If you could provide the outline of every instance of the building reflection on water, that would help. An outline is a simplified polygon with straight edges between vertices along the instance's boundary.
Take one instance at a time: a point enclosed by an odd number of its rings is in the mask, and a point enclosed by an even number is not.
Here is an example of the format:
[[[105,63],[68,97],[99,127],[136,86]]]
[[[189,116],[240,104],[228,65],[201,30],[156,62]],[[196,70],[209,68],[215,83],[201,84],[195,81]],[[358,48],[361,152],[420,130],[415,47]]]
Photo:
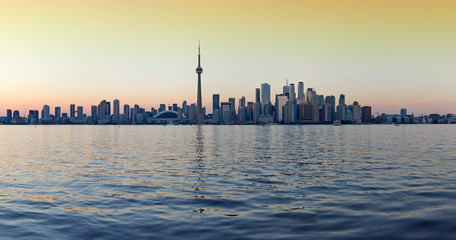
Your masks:
[[[205,162],[206,156],[204,153],[204,134],[202,126],[198,125],[199,126],[195,126],[195,152],[196,154],[194,162],[195,164],[193,173],[197,174],[197,181],[193,184],[192,188],[194,189],[195,193],[194,198],[195,196],[195,203],[197,203],[197,199],[203,197],[201,192],[205,190],[206,179],[205,176],[205,166],[206,168]],[[196,204],[193,208],[193,212],[204,214],[205,209],[203,207]]]

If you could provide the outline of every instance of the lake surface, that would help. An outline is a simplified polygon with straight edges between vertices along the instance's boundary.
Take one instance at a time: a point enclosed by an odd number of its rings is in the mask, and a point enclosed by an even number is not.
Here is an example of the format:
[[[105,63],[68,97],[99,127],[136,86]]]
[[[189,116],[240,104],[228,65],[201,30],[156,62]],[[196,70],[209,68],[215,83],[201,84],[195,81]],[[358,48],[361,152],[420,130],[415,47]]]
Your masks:
[[[0,239],[9,239],[260,239],[456,239],[456,125],[419,125],[303,126],[274,126],[0,126]]]

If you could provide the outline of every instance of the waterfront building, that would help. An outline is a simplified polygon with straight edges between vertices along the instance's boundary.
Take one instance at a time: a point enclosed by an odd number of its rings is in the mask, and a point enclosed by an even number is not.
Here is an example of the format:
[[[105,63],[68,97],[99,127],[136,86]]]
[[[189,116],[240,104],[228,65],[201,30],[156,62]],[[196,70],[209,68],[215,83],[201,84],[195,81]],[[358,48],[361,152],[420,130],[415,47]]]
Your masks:
[[[77,120],[80,121],[84,120],[83,107],[84,106],[78,106],[77,109]]]
[[[256,88],[255,91],[255,103],[260,102],[261,102],[260,97],[260,88]]]
[[[55,113],[54,111],[55,119],[58,120],[61,118],[61,108],[62,107],[59,106],[55,107]]]
[[[400,109],[400,114],[403,118],[404,117],[407,115],[407,110],[405,108],[401,108],[403,109]]]
[[[114,123],[118,123],[119,122],[120,108],[120,103],[118,99],[115,99],[113,102],[113,121]]]
[[[262,106],[261,102],[258,102],[254,104],[253,121],[255,123],[257,123],[260,115],[262,114]]]
[[[50,107],[48,105],[44,105],[42,111],[42,119],[45,121],[49,121],[50,119]]]
[[[317,103],[313,102],[304,102],[306,103],[301,103],[299,106],[300,109],[299,112],[300,113],[299,120],[300,123],[318,123],[319,121],[319,107]]]
[[[313,95],[313,90],[312,88],[308,88],[306,94],[306,102],[314,102],[314,96],[313,98],[314,93]]]
[[[124,106],[124,110],[123,114],[125,115],[127,122],[131,119],[130,114],[130,105],[126,104]]]
[[[361,108],[357,101],[356,100],[353,104],[353,122],[356,123],[361,123]]]
[[[231,115],[232,109],[231,111],[232,104],[229,102],[222,102],[221,105],[221,120],[222,120],[224,124],[230,124],[231,122]]]
[[[292,82],[289,86],[289,99],[290,101],[294,101],[296,100],[295,87],[295,86]]]
[[[340,121],[344,121],[346,120],[345,115],[346,109],[346,105],[338,105],[337,108],[337,115],[336,119]]]
[[[331,122],[331,105],[328,103],[324,103],[321,105],[320,114],[320,121],[324,123],[328,123]]]
[[[94,123],[96,123],[97,119],[98,121],[97,112],[97,107],[96,105],[92,105],[91,108],[91,118]]]
[[[287,85],[283,86],[283,94],[285,97],[286,95],[289,100],[290,88],[288,84],[288,79],[286,80],[286,84]]]
[[[6,119],[7,123],[11,123],[12,121],[12,110],[11,109],[7,109],[7,115]]]
[[[28,121],[29,124],[37,124],[39,121],[38,110],[29,110]]]
[[[166,110],[166,105],[164,104],[160,104],[159,107],[158,111],[159,113]]]
[[[75,108],[75,104],[70,104],[70,118],[73,119],[75,118],[75,113],[76,109]]]
[[[264,105],[263,104],[262,115],[267,116],[272,116],[273,114],[273,106],[270,102],[268,103]]]
[[[331,122],[335,120],[336,118],[336,112],[335,114],[336,109],[335,100],[335,96],[331,95],[332,96],[327,96],[325,99],[325,103],[330,104],[330,106]]]
[[[354,121],[353,109],[353,105],[348,105],[345,112],[345,121],[352,122]]]
[[[188,116],[188,109],[187,102],[185,99],[182,103],[182,108],[183,114],[184,116]],[[153,112],[152,109],[151,112]],[[153,115],[155,115],[154,113]]]
[[[345,95],[344,94],[340,94],[339,101],[339,105],[345,105]]]
[[[252,123],[253,119],[254,109],[254,104],[253,102],[249,102],[247,103],[246,116],[246,121],[250,123]]]
[[[270,85],[267,83],[262,83],[261,86],[261,102],[263,106],[266,104],[271,102],[270,97]]]
[[[362,109],[362,122],[365,123],[371,123],[372,119],[371,121],[371,107],[369,106],[363,106]]]
[[[245,96],[242,96],[239,100],[239,106],[237,107],[244,108],[246,107],[246,101]]]
[[[213,94],[213,111],[212,111],[214,115],[215,110],[219,110],[220,108],[220,95],[218,94]]]
[[[231,122],[234,122],[236,118],[235,103],[235,98],[229,98],[228,101],[230,104],[230,116]]]
[[[276,113],[275,117],[275,121],[279,123],[282,123],[283,121],[283,109],[285,105],[288,100],[288,97],[283,94],[277,94],[276,96],[275,109],[275,113]]]
[[[286,124],[293,124],[297,123],[297,108],[296,101],[287,101],[284,106],[283,109],[283,122]],[[291,93],[290,96],[291,98]]]
[[[298,102],[297,102],[298,104],[303,103],[305,98],[304,91],[304,83],[302,82],[298,82]]]

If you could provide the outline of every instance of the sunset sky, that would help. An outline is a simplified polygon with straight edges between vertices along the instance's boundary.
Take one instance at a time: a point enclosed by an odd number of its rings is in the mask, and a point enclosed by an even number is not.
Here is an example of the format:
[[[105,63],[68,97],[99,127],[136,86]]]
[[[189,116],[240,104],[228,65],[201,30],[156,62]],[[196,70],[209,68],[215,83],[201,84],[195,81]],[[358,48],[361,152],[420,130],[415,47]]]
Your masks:
[[[58,104],[66,113],[71,103],[84,106],[84,112],[89,114],[89,107],[105,99],[112,102],[116,98],[123,104],[137,104],[149,110],[163,103],[196,102],[197,74],[196,76],[198,38],[201,42],[203,75],[203,104],[211,112],[212,94],[219,93],[223,102],[230,97],[244,97],[253,102],[255,89],[263,82],[271,83],[271,98],[281,92],[287,78],[292,83],[304,82],[305,88],[314,86],[318,94],[339,96],[343,92],[349,104],[356,100],[362,105],[371,105],[374,112],[398,113],[400,108],[405,107],[411,113],[419,114],[456,112],[456,1],[450,0],[361,0],[353,1],[337,0],[259,1],[233,0],[227,1],[111,0],[45,1],[0,0],[0,115],[6,115],[6,109],[20,110],[22,116],[30,109],[41,109],[44,104],[51,105],[51,114]]]

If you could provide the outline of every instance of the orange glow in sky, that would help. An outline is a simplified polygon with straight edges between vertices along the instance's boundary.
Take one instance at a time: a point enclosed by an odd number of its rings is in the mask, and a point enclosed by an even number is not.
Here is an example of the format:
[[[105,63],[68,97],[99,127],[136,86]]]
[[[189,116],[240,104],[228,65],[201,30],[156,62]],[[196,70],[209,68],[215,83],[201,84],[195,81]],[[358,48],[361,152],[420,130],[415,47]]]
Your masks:
[[[233,1],[187,1],[143,0],[119,1],[115,0],[49,1],[1,1],[0,13],[0,79],[3,84],[0,90],[0,115],[5,115],[6,109],[18,109],[23,116],[30,109],[41,110],[43,105],[60,106],[65,113],[72,103],[83,106],[87,114],[90,107],[105,99],[111,102],[118,98],[122,104],[138,104],[146,109],[157,108],[160,103],[171,104],[186,100],[190,103],[196,102],[197,67],[197,43],[201,39],[202,58],[203,104],[211,112],[212,94],[220,93],[222,102],[233,96],[237,99],[243,96],[253,102],[255,89],[263,82],[271,83],[271,99],[280,92],[287,78],[290,83],[304,82],[305,88],[314,86],[318,94],[338,96],[342,93],[346,95],[347,103],[357,101],[362,105],[372,105],[373,113],[380,112],[396,113],[403,107],[416,114],[456,112],[455,92],[456,82],[456,1],[392,0],[320,0],[278,1],[269,0]]]

